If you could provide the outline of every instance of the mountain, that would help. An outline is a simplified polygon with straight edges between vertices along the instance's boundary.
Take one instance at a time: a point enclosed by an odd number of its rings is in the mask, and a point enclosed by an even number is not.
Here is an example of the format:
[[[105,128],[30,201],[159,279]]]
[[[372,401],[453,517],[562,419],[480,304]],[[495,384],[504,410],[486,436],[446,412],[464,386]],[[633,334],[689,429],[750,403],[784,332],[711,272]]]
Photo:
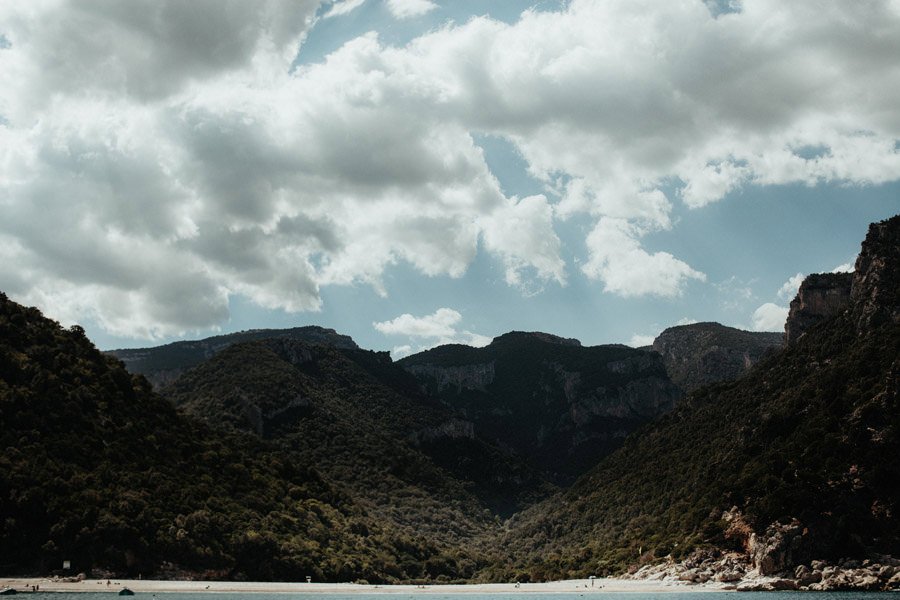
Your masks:
[[[384,528],[358,501],[325,479],[298,453],[263,442],[253,436],[215,431],[195,420],[178,415],[170,403],[154,394],[144,377],[130,375],[119,361],[96,350],[78,326],[65,330],[33,308],[21,307],[0,293],[0,448],[0,574],[48,573],[60,568],[63,560],[71,560],[73,570],[137,576],[179,571],[182,576],[265,579],[295,579],[306,575],[328,580],[367,577],[377,580],[414,577],[402,565],[423,563],[434,552],[420,540],[410,540]]]
[[[654,340],[651,348],[662,356],[666,371],[673,382],[686,392],[691,392],[704,385],[737,379],[745,373],[765,355],[781,347],[784,337],[782,333],[744,331],[712,322],[707,322],[672,327],[665,330]]]
[[[741,380],[702,387],[682,401],[674,411],[647,426],[564,492],[514,516],[501,540],[485,577],[546,579],[623,571],[626,567],[665,559],[683,560],[700,547],[735,553],[759,574],[810,572],[825,562],[851,558],[881,560],[884,555],[900,555],[900,462],[900,409],[900,216],[871,226],[852,274],[850,300],[832,315],[822,317],[782,351],[765,358]]]
[[[484,349],[458,345],[445,345],[401,359],[398,364],[415,376],[430,393],[471,421],[479,435],[513,451],[546,473],[555,483],[568,483],[622,443],[630,432],[672,409],[679,397],[679,390],[668,380],[660,355],[619,345],[582,347],[578,341],[540,333],[512,332],[496,338]]]
[[[166,396],[185,413],[217,427],[252,432],[301,454],[317,470],[347,488],[396,531],[405,531],[411,536],[425,534],[445,541],[444,548],[493,524],[492,517],[485,519],[485,509],[505,517],[553,489],[522,461],[478,438],[471,423],[421,391],[417,382],[384,353],[311,344],[294,339],[278,338],[233,345],[185,374],[166,389]]]
[[[133,349],[118,349],[107,352],[123,362],[131,373],[144,375],[157,391],[171,384],[185,371],[201,363],[233,344],[263,339],[282,338],[298,340],[318,344],[324,344],[347,349],[358,349],[356,343],[348,336],[339,334],[333,330],[315,326],[307,326],[287,329],[256,329],[206,338],[201,340],[176,342],[157,347]]]

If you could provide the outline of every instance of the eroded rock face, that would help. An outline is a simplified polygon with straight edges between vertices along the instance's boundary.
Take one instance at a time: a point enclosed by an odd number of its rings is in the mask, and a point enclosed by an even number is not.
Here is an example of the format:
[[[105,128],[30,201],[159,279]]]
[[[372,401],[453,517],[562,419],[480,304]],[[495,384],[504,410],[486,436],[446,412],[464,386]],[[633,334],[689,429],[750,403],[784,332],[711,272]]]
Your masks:
[[[478,435],[533,461],[555,482],[568,482],[621,444],[625,437],[639,426],[673,409],[681,391],[671,383],[657,354],[617,345],[582,347],[578,341],[536,332],[511,332],[497,338],[485,349],[456,345],[444,346],[402,359],[399,363],[417,378],[423,387],[460,412],[463,418],[473,423]]]
[[[774,523],[769,526],[763,534],[752,533],[749,540],[748,550],[752,564],[760,575],[773,575],[784,571],[798,563],[804,541],[803,537],[805,532],[802,525],[797,519],[793,519],[789,524]]]
[[[458,393],[467,390],[485,391],[487,387],[494,381],[495,373],[495,363],[492,361],[487,363],[456,366],[439,366],[428,364],[406,366],[408,371],[420,379],[432,382],[436,390],[439,394],[450,388]]]
[[[789,315],[785,327],[785,340],[788,345],[795,342],[811,327],[822,320],[849,310],[859,331],[864,332],[887,322],[900,322],[900,215],[871,225],[852,273],[831,273],[810,275],[802,283],[797,295],[791,303]]]
[[[783,334],[766,332],[750,332],[724,326],[718,323],[710,322],[671,327],[665,330],[655,339],[651,348],[662,356],[668,376],[687,393],[707,384],[737,379],[768,353],[782,346]]]
[[[850,306],[853,274],[849,273],[810,274],[802,283],[795,298],[791,301],[789,314],[785,324],[785,344],[791,344],[797,341],[810,327],[823,320],[841,313]]]
[[[860,330],[870,329],[888,321],[900,322],[900,241],[900,215],[871,225],[856,263],[852,283],[851,295],[853,303],[853,315]]]

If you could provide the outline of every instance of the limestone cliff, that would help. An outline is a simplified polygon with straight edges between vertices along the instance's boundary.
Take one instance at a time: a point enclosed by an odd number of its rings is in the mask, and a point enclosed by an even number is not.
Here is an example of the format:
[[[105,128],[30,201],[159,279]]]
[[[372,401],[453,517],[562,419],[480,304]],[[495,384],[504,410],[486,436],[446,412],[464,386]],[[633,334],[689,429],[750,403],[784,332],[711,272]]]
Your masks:
[[[825,319],[837,315],[849,307],[851,296],[851,284],[853,280],[853,273],[826,273],[809,275],[802,283],[795,298],[791,301],[789,314],[785,324],[785,344],[792,344],[798,339],[812,326]]]
[[[871,225],[855,266],[850,293],[853,303],[853,315],[858,328],[862,330],[869,329],[890,321],[896,322],[900,321],[900,261],[895,260],[900,254],[900,215]]]
[[[493,383],[495,375],[495,365],[493,361],[489,363],[454,366],[438,366],[427,364],[412,364],[406,369],[421,380],[428,381],[435,392],[439,394],[450,388],[459,393],[465,390],[471,390],[486,391],[487,386]]]
[[[783,338],[781,333],[743,331],[712,322],[706,322],[668,328],[655,339],[651,348],[661,355],[669,377],[687,393],[707,384],[738,379],[763,357],[781,346]]]
[[[619,446],[628,434],[641,425],[673,409],[680,393],[667,376],[661,360],[657,354],[617,345],[584,348],[578,341],[540,333],[512,332],[498,337],[485,349],[451,344],[400,360],[400,364],[420,381],[423,387],[474,424],[475,433],[511,450],[536,464],[555,481],[564,483]]]

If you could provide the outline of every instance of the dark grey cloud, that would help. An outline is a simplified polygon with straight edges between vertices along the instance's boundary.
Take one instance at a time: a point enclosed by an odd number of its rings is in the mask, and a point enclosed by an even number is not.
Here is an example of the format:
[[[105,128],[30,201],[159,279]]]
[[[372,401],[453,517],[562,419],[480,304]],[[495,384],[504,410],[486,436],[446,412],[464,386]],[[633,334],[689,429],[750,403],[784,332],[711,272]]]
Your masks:
[[[39,76],[32,78],[31,100],[40,101],[61,95],[88,93],[93,90],[126,95],[140,101],[156,100],[177,92],[192,81],[200,81],[249,66],[261,46],[271,46],[270,50],[293,57],[319,3],[313,0],[259,0],[251,2],[240,0],[135,0],[124,2],[113,0],[81,0],[62,2],[54,6],[35,1],[35,8],[11,15],[5,30],[10,44],[27,50]]]

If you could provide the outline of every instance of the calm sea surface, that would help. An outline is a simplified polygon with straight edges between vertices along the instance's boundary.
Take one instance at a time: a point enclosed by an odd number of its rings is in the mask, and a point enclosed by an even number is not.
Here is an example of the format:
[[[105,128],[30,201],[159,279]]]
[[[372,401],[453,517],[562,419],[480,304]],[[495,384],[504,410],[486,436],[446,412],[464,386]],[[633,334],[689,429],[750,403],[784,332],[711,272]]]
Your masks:
[[[693,600],[739,600],[746,597],[755,600],[883,600],[900,597],[896,592],[877,593],[869,592],[764,592],[735,593],[674,591],[660,594],[633,592],[608,593],[603,592],[567,593],[544,594],[540,593],[443,594],[431,592],[425,594],[405,593],[359,594],[347,595],[343,594],[285,593],[266,594],[216,593],[136,593],[135,598],[149,599],[157,596],[160,600],[240,600],[246,598],[252,600],[285,600],[290,597],[300,600],[320,599],[325,600],[386,600],[391,599],[454,600],[575,600],[586,597],[596,600]],[[110,600],[116,596],[116,592],[98,593],[55,593],[29,593],[24,595],[31,600]]]

